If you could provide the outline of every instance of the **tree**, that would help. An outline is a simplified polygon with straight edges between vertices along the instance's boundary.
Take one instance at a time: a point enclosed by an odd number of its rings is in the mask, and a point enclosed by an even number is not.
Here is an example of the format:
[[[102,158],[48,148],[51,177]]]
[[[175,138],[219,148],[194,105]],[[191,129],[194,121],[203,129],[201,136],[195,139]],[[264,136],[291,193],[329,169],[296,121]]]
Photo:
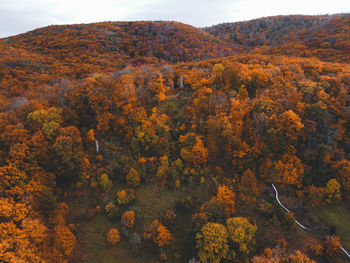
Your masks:
[[[205,213],[207,220],[207,221],[212,222],[224,223],[227,217],[227,214],[225,206],[223,203],[215,199],[213,199],[204,203],[201,207],[201,213]]]
[[[120,211],[118,207],[111,202],[112,203],[107,204],[105,208],[105,209],[107,213],[108,218],[112,220],[117,220],[117,219],[120,215],[119,213]]]
[[[229,249],[228,242],[228,234],[225,226],[217,223],[208,222],[201,228],[200,232],[196,234],[196,247],[198,250],[198,256],[202,262],[206,262],[219,263],[222,259],[226,258]]]
[[[217,200],[218,202],[222,203],[225,208],[226,214],[228,216],[229,216],[236,212],[235,207],[235,194],[228,186],[224,185],[220,185],[218,188],[217,196],[213,197],[213,200]]]
[[[40,191],[39,196],[39,198],[41,205],[43,213],[47,216],[52,214],[56,207],[57,203],[56,197],[53,192],[50,188],[44,186]]]
[[[327,183],[326,188],[327,197],[328,196],[326,200],[329,204],[330,203],[340,200],[341,196],[340,191],[340,185],[337,180],[333,178],[334,179],[330,179]]]
[[[313,186],[308,187],[307,190],[307,197],[305,201],[309,202],[311,205],[312,206],[316,206],[320,205],[324,203],[326,193],[326,189],[323,187],[316,187],[312,185]]]
[[[278,116],[274,114],[271,118],[271,127],[267,130],[269,142],[273,141],[271,142],[274,147],[273,151],[274,150],[288,149],[288,147],[295,145],[302,136],[302,132],[304,128],[304,124],[301,121],[300,117],[292,110],[288,110]]]
[[[64,255],[69,256],[72,252],[75,246],[76,242],[76,238],[74,235],[68,227],[63,225],[59,225],[54,228],[55,237],[54,238],[55,245]]]
[[[120,239],[120,234],[118,230],[114,228],[110,228],[108,232],[107,233],[106,237],[109,244],[114,245],[118,243],[119,243]]]
[[[59,127],[62,122],[62,120],[61,116],[62,110],[54,107],[50,107],[52,108],[45,110],[44,109],[32,112],[28,114],[27,118],[29,121],[36,122],[38,126],[42,129],[42,131],[46,136],[50,140],[55,134]]]
[[[317,263],[313,260],[312,260],[304,254],[302,253],[298,250],[295,250],[297,251],[293,251],[295,252],[289,256],[290,263]]]
[[[27,183],[28,183],[29,179],[26,173],[25,172],[20,170],[15,166],[11,163],[10,164],[2,167],[0,167],[0,186],[4,189],[5,193],[12,196],[16,196],[20,195],[24,192],[24,188]]]
[[[135,212],[131,210],[128,211],[127,211],[121,216],[122,221],[127,228],[133,228],[135,220]]]
[[[247,169],[239,178],[238,183],[238,187],[245,195],[249,195],[253,196],[257,195],[258,191],[257,180],[254,173],[249,169]]]
[[[275,161],[273,165],[274,167],[275,178],[276,182],[287,184],[296,185],[300,185],[302,177],[304,173],[304,167],[301,161],[295,155],[291,154],[283,154],[279,161]]]
[[[126,205],[133,201],[134,199],[135,198],[133,189],[128,189],[126,190],[122,190],[117,192],[117,200],[118,204],[122,205]]]
[[[112,186],[112,182],[109,178],[107,174],[106,175],[105,173],[101,175],[100,178],[99,182],[100,186],[101,187],[103,191],[107,192],[111,190]]]
[[[336,169],[338,181],[341,183],[341,187],[344,191],[343,190],[344,194],[348,195],[350,199],[350,161],[349,161],[345,159],[342,160],[337,162],[334,166],[335,170]]]
[[[74,126],[63,128],[59,128],[57,137],[53,146],[55,154],[56,168],[58,183],[63,184],[76,183],[80,178],[84,170],[84,154],[82,144],[82,140],[80,136],[80,131]]]
[[[180,144],[182,147],[180,150],[180,154],[182,159],[193,165],[193,166],[198,168],[200,165],[204,165],[207,161],[208,151],[205,147],[203,142],[201,138],[193,133],[189,133],[183,136],[180,136],[179,140]]]
[[[126,177],[126,180],[129,185],[133,187],[135,187],[139,185],[140,184],[140,180],[141,180],[139,172],[133,168],[132,167]]]
[[[173,238],[170,232],[165,226],[161,225],[157,227],[157,230],[158,234],[156,240],[157,244],[159,247],[163,247],[169,245],[173,240]]]
[[[156,219],[150,224],[144,235],[146,239],[152,239],[154,243],[158,245],[159,247],[163,247],[169,245],[173,240],[173,238],[169,230],[164,226]]]
[[[176,214],[171,210],[167,210],[163,218],[164,218],[165,223],[168,224],[173,224],[176,218]]]
[[[87,139],[90,141],[95,141],[95,134],[93,129],[90,129],[87,134]]]
[[[333,257],[339,252],[341,245],[339,238],[340,237],[334,236],[335,237],[329,236],[327,236],[323,242],[323,245],[325,254],[331,258]]]
[[[229,239],[239,245],[239,251],[240,251],[245,254],[249,254],[249,250],[248,245],[249,245],[255,242],[254,237],[257,230],[257,226],[254,224],[250,224],[247,218],[241,217],[235,217],[233,218],[229,218],[226,222],[227,230]]]
[[[164,80],[161,74],[157,73],[155,73],[151,78],[148,83],[149,89],[151,93],[157,99],[158,105],[161,101],[165,100],[166,96],[165,94],[166,92],[166,88],[164,85]]]

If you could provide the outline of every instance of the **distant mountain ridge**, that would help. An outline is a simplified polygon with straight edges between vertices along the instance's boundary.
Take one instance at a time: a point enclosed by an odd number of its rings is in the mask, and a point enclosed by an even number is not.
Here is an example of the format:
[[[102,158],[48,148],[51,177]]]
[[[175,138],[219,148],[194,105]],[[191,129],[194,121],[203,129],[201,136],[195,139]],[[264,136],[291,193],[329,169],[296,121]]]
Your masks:
[[[169,63],[197,60],[216,57],[230,54],[231,50],[227,50],[226,45],[221,45],[219,40],[198,28],[188,25],[176,22],[139,22],[110,22],[87,24],[50,26],[34,30],[27,33],[7,38],[2,40],[14,47],[19,47],[37,53],[47,55],[64,62],[69,63],[74,63],[76,62],[95,65],[103,68],[105,63],[113,67],[124,66],[129,63],[133,64],[144,63],[159,63],[163,61]]]
[[[106,22],[87,24],[63,25],[49,26],[7,38],[0,39],[1,44],[10,48],[19,48],[38,55],[45,56],[50,60],[61,66],[68,67],[79,78],[83,77],[95,72],[116,71],[128,65],[157,64],[170,64],[231,56],[242,52],[246,53],[275,54],[299,57],[316,57],[322,60],[349,63],[350,59],[350,13],[325,16],[309,16],[297,15],[266,17],[244,22],[226,23],[204,28],[198,28],[178,22],[157,21],[117,22]]]
[[[350,14],[336,14],[334,15],[313,16],[295,15],[267,17],[242,22],[226,23],[203,28],[203,30],[223,41],[236,44],[247,50],[263,46],[266,46],[262,52],[266,54],[276,53],[286,55],[303,56],[307,57],[314,56],[324,60],[333,60],[343,62],[350,62]]]

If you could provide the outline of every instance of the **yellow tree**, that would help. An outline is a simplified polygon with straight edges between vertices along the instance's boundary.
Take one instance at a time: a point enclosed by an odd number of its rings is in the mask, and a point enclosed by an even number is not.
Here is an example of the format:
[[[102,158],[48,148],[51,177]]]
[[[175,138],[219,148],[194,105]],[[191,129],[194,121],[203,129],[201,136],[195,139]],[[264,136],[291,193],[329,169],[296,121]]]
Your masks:
[[[248,245],[249,245],[255,242],[254,237],[257,230],[257,226],[254,224],[250,224],[247,218],[241,217],[233,217],[235,218],[230,218],[226,221],[228,236],[230,240],[238,244],[239,244],[239,250],[243,253],[248,255],[249,251]]]
[[[228,243],[228,234],[225,226],[221,224],[209,222],[202,227],[200,231],[196,236],[196,246],[198,250],[198,256],[202,262],[220,263],[222,259],[226,258],[229,248]]]
[[[340,184],[341,182],[341,187],[344,191],[344,192],[350,199],[350,161],[345,159],[342,160],[337,162],[334,166],[334,167],[336,170],[338,177]]]
[[[333,178],[328,181],[326,187],[327,196],[328,196],[326,200],[329,203],[336,201],[337,201],[341,198],[340,189],[340,185],[337,180]]]

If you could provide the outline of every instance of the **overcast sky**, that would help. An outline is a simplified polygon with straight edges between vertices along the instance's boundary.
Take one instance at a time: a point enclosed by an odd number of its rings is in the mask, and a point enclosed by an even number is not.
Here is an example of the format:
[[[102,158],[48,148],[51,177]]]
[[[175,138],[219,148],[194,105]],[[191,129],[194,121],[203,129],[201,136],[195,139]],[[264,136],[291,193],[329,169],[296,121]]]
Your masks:
[[[200,27],[207,26],[224,22],[232,22],[252,19],[267,16],[286,14],[321,14],[344,13],[350,12],[350,0],[0,0],[0,37],[4,37],[21,33],[40,27],[56,24],[89,23],[91,22],[110,21],[159,20],[167,20],[178,21]]]

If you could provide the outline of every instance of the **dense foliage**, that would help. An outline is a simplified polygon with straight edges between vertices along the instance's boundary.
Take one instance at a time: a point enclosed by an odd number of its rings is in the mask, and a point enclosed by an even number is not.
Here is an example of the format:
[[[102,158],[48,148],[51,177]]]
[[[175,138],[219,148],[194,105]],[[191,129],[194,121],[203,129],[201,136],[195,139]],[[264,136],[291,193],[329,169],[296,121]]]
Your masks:
[[[193,257],[208,262],[331,262],[347,262],[340,249],[341,241],[333,233],[317,232],[316,225],[320,223],[310,211],[305,222],[314,230],[307,233],[296,231],[295,218],[305,218],[308,209],[341,203],[348,207],[350,198],[350,108],[349,15],[311,17],[295,16],[268,18],[245,22],[220,25],[203,30],[175,22],[110,22],[85,25],[52,26],[0,40],[0,262],[82,262],[99,262],[90,253],[88,245],[97,246],[100,254],[110,251],[133,251],[129,259],[118,259],[122,262],[186,262]],[[276,203],[271,183],[277,186],[288,205],[295,213],[286,213]],[[84,232],[95,227],[94,234],[101,234],[101,241],[95,240],[85,243]],[[305,39],[313,31],[313,39]]]

